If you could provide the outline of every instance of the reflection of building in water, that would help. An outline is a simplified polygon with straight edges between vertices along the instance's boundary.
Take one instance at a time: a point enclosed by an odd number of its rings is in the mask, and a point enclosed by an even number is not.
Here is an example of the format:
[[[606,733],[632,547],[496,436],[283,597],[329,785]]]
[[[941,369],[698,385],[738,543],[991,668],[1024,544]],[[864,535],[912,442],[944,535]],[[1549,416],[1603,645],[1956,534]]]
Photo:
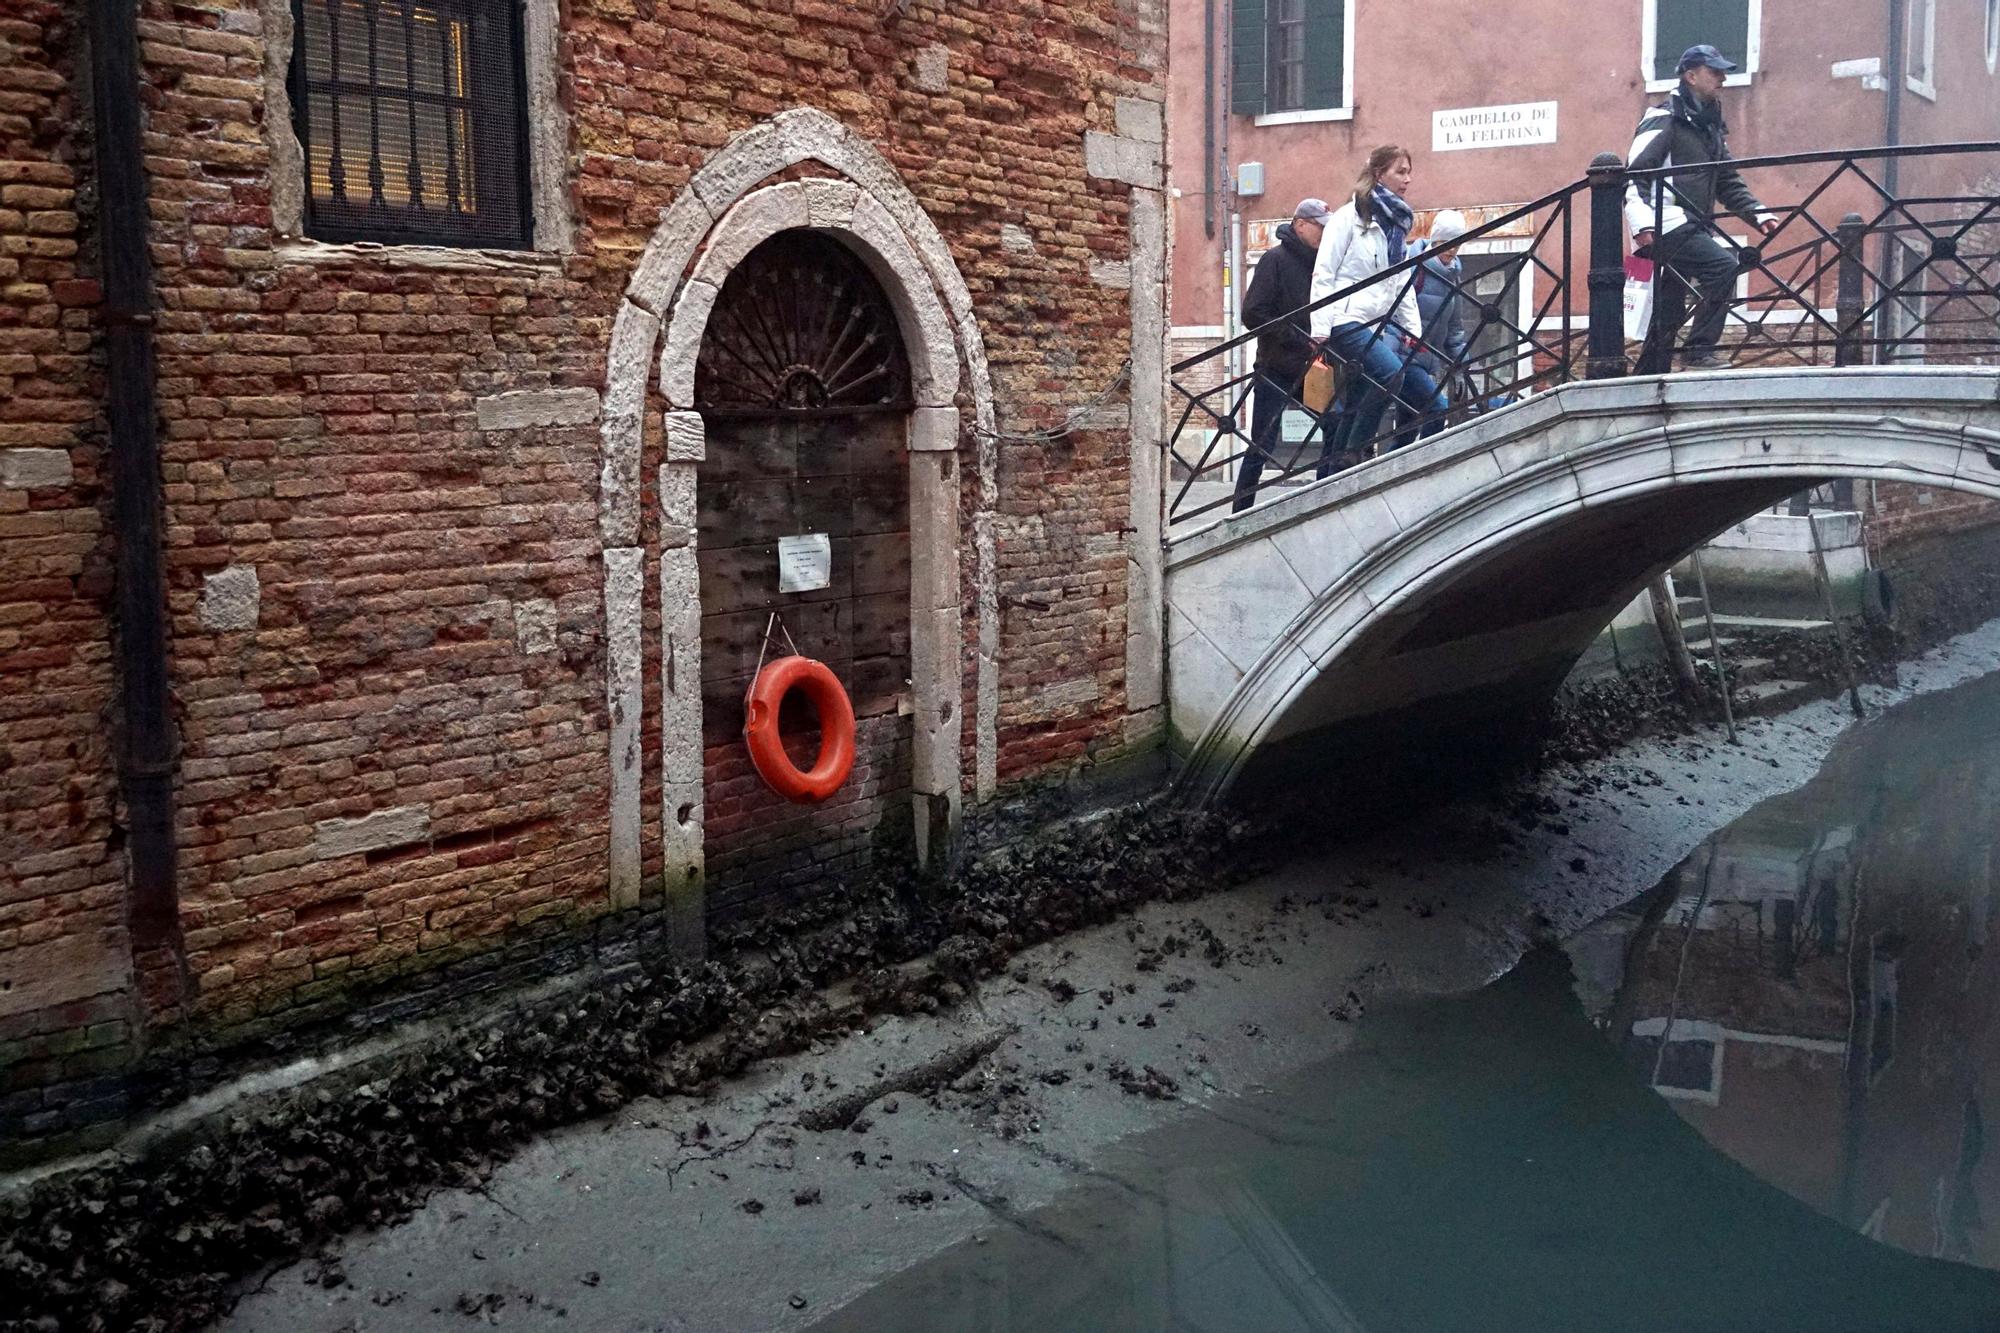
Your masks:
[[[1579,980],[1636,1066],[1710,1142],[1786,1192],[1870,1235],[1913,1252],[2000,1267],[2000,1227],[1986,1227],[1980,1200],[2000,1185],[2000,1168],[1984,1151],[1984,1110],[2000,1104],[2000,1063],[1992,1046],[2000,1021],[2000,957],[1990,933],[2000,847],[1992,834],[2000,793],[1989,742],[1955,764],[1932,754],[1900,756],[1883,765],[1852,764],[1859,789],[1829,793],[1816,787],[1760,809],[1696,852],[1649,903],[1605,922],[1577,943]]]

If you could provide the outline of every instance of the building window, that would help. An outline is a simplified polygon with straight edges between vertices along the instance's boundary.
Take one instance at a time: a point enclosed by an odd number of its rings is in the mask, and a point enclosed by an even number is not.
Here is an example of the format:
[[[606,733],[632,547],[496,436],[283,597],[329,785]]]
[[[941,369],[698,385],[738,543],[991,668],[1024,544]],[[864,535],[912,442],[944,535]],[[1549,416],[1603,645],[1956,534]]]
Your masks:
[[[1231,110],[1238,114],[1287,120],[1331,119],[1351,112],[1351,65],[1353,6],[1350,0],[1237,0],[1232,9],[1231,54]]]
[[[1682,53],[1696,44],[1713,45],[1740,68],[1727,79],[1732,86],[1746,83],[1759,67],[1762,0],[1643,0],[1643,65],[1651,91],[1671,89],[1678,81],[1678,62]]]
[[[1928,339],[1934,335],[1932,330],[1934,285],[1939,279],[1930,260],[1928,247],[1920,233],[1917,237],[1899,236],[1890,248],[1890,288],[1881,298],[1887,344],[1881,356],[1884,361],[1900,364],[1919,364],[1926,361]]]
[[[1307,0],[1271,0],[1271,33],[1269,47],[1272,55],[1270,96],[1267,100],[1268,109],[1274,111],[1293,111],[1305,109],[1306,37],[1305,9]]]
[[[1985,0],[1985,62],[1989,73],[2000,72],[2000,0]]]
[[[1936,0],[1907,0],[1905,12],[1905,71],[1906,85],[1912,92],[1934,101],[1937,95],[1934,75]]]
[[[305,231],[315,239],[492,248],[526,248],[531,240],[521,22],[516,0],[294,0],[296,49],[291,67],[293,110],[306,168]]]

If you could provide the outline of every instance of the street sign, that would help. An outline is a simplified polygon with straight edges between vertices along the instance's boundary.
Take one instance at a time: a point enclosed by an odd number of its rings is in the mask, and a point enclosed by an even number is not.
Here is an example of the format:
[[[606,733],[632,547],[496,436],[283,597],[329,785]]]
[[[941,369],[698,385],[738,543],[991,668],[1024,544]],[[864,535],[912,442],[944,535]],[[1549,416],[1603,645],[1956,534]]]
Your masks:
[[[1433,152],[1549,144],[1557,142],[1557,102],[1547,102],[1445,110],[1433,112]]]

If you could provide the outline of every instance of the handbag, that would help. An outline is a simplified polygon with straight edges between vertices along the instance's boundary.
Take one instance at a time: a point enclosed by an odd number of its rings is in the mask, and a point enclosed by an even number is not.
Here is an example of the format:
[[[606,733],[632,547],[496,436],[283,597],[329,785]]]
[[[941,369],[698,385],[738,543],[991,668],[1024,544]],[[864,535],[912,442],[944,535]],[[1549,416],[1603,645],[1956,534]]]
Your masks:
[[[1651,259],[1628,256],[1624,260],[1625,282],[1623,296],[1623,328],[1625,339],[1632,341],[1643,341],[1649,332],[1653,305],[1655,265]]]
[[[1306,370],[1301,386],[1300,401],[1307,410],[1317,415],[1323,415],[1333,400],[1339,385],[1339,367],[1323,351],[1317,354]]]

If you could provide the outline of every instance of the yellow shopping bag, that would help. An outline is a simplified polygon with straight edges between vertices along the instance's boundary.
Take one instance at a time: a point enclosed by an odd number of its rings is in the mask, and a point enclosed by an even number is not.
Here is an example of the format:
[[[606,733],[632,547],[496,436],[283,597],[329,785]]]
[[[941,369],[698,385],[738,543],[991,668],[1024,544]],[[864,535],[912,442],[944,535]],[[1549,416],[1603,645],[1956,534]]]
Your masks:
[[[1315,357],[1305,373],[1301,390],[1301,401],[1308,410],[1316,414],[1324,414],[1338,390],[1339,368],[1324,352]]]

